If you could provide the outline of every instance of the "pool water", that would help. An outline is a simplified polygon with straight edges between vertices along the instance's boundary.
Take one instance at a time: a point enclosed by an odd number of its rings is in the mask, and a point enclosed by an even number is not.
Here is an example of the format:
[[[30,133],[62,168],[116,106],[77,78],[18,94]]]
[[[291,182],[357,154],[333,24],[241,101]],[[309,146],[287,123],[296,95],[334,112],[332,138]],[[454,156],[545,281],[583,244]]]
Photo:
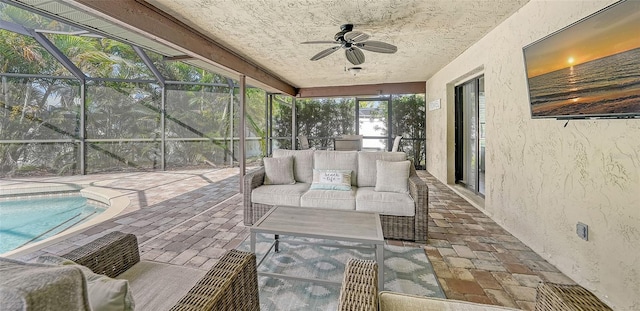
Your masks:
[[[59,197],[34,198],[0,201],[0,254],[7,252],[30,243],[40,241],[53,236],[69,228],[82,223],[103,212],[105,208],[94,206],[88,203],[86,198],[79,196],[65,196]]]

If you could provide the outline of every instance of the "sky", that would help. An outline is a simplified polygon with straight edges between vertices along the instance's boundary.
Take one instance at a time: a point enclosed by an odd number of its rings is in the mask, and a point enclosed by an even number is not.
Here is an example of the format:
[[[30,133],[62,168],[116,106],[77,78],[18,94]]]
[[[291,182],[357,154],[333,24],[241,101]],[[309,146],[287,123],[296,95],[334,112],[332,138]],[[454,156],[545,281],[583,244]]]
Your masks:
[[[524,48],[528,78],[551,72],[586,62],[640,47],[640,0],[628,0],[567,28]]]

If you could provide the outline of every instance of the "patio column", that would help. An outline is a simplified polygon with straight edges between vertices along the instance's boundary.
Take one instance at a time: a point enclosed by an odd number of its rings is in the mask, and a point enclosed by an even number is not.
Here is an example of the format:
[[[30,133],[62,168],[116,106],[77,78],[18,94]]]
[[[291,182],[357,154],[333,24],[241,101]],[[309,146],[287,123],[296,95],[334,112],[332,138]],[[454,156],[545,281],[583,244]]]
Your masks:
[[[239,100],[240,106],[239,131],[239,165],[240,169],[239,176],[240,176],[239,185],[240,193],[243,193],[243,182],[246,172],[245,142],[246,141],[245,136],[246,136],[245,131],[246,104],[246,75],[240,75],[239,80],[239,88],[240,96]]]
[[[297,116],[296,103],[296,97],[292,97],[292,108],[291,106],[292,112],[291,120],[292,128],[291,147],[292,151],[297,149],[296,144],[296,140],[298,135],[297,130],[297,119],[296,114]]]

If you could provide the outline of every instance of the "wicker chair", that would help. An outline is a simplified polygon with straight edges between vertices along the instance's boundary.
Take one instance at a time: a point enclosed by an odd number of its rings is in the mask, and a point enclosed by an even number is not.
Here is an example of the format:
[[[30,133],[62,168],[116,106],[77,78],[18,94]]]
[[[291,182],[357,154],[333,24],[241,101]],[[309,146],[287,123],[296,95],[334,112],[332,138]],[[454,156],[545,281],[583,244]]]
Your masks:
[[[350,259],[346,266],[339,300],[338,311],[373,311],[418,310],[461,310],[470,311],[511,310],[515,309],[456,300],[421,297],[389,292],[378,292],[377,283],[377,265],[375,261],[370,260]],[[542,283],[538,286],[535,311],[611,311],[611,309],[591,293],[579,285],[567,285],[551,283]]]
[[[378,311],[378,274],[377,263],[371,260],[349,259],[346,265],[339,298],[338,310],[343,311]]]
[[[259,310],[259,303],[255,254],[234,250],[230,250],[189,290],[187,294],[174,305],[170,310]],[[61,256],[90,268],[93,272],[106,275],[114,278],[131,268],[140,261],[137,239],[134,234],[125,234],[121,232],[113,232]],[[161,300],[165,297],[157,297]]]

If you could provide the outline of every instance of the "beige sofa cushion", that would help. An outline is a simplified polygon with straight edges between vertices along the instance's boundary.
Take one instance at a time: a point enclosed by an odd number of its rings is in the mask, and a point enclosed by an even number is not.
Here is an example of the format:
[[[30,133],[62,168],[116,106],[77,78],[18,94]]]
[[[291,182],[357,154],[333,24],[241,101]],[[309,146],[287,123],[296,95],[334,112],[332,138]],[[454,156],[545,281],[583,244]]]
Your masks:
[[[355,210],[356,204],[356,192],[357,188],[353,187],[350,191],[332,190],[310,190],[303,194],[300,200],[300,206],[305,207],[325,208],[336,209]]]
[[[313,168],[319,170],[352,170],[351,184],[356,187],[357,183],[357,174],[358,166],[357,159],[358,151],[314,151],[313,158],[314,164]]]
[[[155,262],[145,261],[141,261],[117,277],[119,279],[123,279],[128,280],[132,290],[137,311],[144,310],[168,310],[180,300],[206,273],[206,271],[187,267]]]
[[[379,295],[379,301],[380,311],[405,311],[409,310],[432,311],[500,311],[509,310],[514,311],[518,309],[489,305],[448,299],[430,298],[422,296],[417,296],[388,292],[381,292]]]
[[[293,157],[291,156],[284,157],[264,158],[263,161],[265,171],[264,184],[267,185],[279,185],[294,184],[296,183],[293,172]]]
[[[310,184],[306,183],[297,183],[293,185],[263,185],[252,190],[251,195],[251,202],[272,205],[300,206],[300,198],[309,188]]]
[[[296,182],[311,183],[313,178],[313,171],[312,173],[314,156],[314,150],[294,150],[278,149],[273,151],[273,158],[292,156],[294,160],[293,163],[293,171]]]
[[[386,192],[379,192],[374,190],[374,187],[359,187],[356,196],[356,210],[361,211],[376,212],[384,215],[403,216],[415,216],[415,203],[408,193]]]
[[[408,181],[410,174],[410,169],[411,161],[402,161],[394,162],[377,160],[377,167],[375,191],[405,193],[409,193],[408,186]]]
[[[402,161],[406,160],[406,154],[403,152],[359,152],[357,162],[358,160],[358,181],[357,183],[358,187],[374,187],[376,184],[376,173],[377,175],[376,164],[376,160],[391,161]]]

